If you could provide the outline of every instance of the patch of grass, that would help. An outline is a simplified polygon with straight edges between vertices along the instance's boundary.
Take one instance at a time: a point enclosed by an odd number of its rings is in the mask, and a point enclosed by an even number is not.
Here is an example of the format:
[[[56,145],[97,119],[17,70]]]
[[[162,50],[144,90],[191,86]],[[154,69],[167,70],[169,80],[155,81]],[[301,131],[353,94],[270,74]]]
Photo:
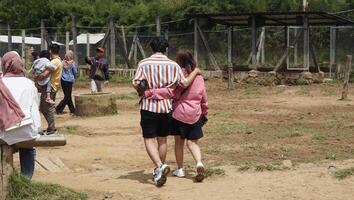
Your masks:
[[[324,141],[328,139],[329,135],[326,133],[317,133],[312,135],[312,140],[320,141]]]
[[[251,166],[247,165],[242,165],[244,166],[239,167],[239,171],[247,171],[251,169]]]
[[[65,126],[63,127],[68,134],[74,134],[78,131],[79,127],[78,125],[67,125],[69,126]]]
[[[325,95],[330,96],[335,95],[336,90],[335,92],[334,88],[329,87],[325,87],[321,89],[321,93]]]
[[[334,175],[336,178],[340,179],[344,179],[350,176],[354,175],[354,167],[349,168],[343,169],[342,169],[335,172]]]
[[[252,133],[252,131],[247,124],[243,123],[239,123],[235,122],[234,123],[230,122],[219,122],[216,124],[209,124],[205,131],[210,134],[216,134],[229,135],[235,133],[245,133],[251,131]]]
[[[295,92],[296,95],[305,96],[310,96],[311,94],[310,89],[308,87],[302,86],[304,87],[300,87],[298,91]]]
[[[215,168],[208,168],[208,166],[205,170],[205,174],[204,172],[205,178],[206,178],[214,176],[221,176],[225,175],[225,171],[224,169],[213,167]]]
[[[81,82],[86,82],[90,80],[89,76],[85,75],[81,76],[79,76],[76,81]]]
[[[247,97],[256,97],[260,95],[261,94],[260,87],[254,86],[249,86],[251,87],[247,87],[244,92],[244,95]]]
[[[258,171],[270,171],[279,170],[280,168],[275,166],[271,164],[256,164],[255,166],[255,170]]]
[[[87,199],[87,194],[77,192],[71,189],[55,184],[48,184],[29,180],[28,178],[19,175],[15,173],[10,177],[9,184],[9,194],[7,199],[12,200],[47,200],[51,199],[60,200],[64,199],[67,200],[82,200]]]
[[[282,131],[278,134],[278,138],[290,138],[303,136],[304,134],[298,130],[294,129],[285,129],[287,130]]]
[[[336,154],[327,153],[326,157],[325,158],[325,159],[330,160],[336,160],[337,157]]]

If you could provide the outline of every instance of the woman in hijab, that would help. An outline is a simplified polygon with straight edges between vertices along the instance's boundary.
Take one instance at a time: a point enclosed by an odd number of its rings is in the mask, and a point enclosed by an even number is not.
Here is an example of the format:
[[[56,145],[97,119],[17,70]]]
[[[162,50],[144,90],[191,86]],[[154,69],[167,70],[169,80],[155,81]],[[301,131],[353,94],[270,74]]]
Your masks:
[[[1,60],[1,65],[3,73],[0,83],[0,128],[0,139],[7,143],[8,145],[12,145],[21,142],[36,139],[38,134],[38,130],[41,125],[38,103],[39,102],[37,90],[33,82],[25,77],[23,64],[20,57],[17,52],[12,51],[5,54]],[[33,174],[35,163],[35,148],[23,148],[19,149],[21,169],[21,174],[31,178]]]
[[[72,89],[77,73],[77,68],[76,64],[73,59],[74,56],[73,51],[70,50],[66,52],[65,57],[63,61],[63,67],[61,80],[61,84],[64,95],[64,96],[63,100],[59,103],[56,109],[57,114],[62,114],[64,109],[67,104],[71,113],[74,114],[75,112],[75,107],[72,100]]]

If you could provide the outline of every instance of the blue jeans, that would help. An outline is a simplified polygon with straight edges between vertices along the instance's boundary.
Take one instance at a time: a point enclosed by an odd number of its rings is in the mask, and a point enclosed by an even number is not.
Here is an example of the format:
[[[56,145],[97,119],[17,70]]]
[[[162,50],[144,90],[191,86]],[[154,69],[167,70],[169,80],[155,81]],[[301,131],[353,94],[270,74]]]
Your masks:
[[[36,152],[34,148],[33,147],[31,148],[20,148],[19,150],[19,154],[21,170],[21,175],[25,176],[29,178],[32,178],[34,172],[35,164],[35,160]]]

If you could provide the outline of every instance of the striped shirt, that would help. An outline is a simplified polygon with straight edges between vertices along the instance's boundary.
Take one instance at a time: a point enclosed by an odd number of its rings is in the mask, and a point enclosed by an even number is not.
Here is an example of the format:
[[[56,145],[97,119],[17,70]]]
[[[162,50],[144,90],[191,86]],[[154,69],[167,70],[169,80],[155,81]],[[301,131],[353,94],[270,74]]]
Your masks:
[[[175,62],[167,58],[167,56],[160,54],[155,54],[150,57],[141,61],[138,65],[133,84],[137,81],[146,80],[150,88],[154,89],[159,88],[171,87],[173,85],[186,82],[187,81],[183,74],[181,69],[179,65]],[[168,113],[172,111],[172,99],[165,99],[157,100],[153,99],[143,98],[141,102],[140,109],[143,110],[156,113]]]

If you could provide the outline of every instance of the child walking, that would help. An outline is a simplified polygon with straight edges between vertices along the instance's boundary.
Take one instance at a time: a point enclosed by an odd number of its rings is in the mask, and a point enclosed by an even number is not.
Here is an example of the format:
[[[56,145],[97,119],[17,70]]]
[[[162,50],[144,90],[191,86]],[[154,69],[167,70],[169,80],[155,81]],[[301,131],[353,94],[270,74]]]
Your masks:
[[[32,70],[33,75],[36,76],[40,75],[41,73],[47,69],[51,70],[55,70],[55,66],[53,65],[49,59],[50,59],[49,51],[45,50],[44,50],[40,52],[39,57],[38,59],[34,60]],[[45,79],[37,81],[37,84],[41,87],[46,87],[46,94],[47,92],[46,102],[53,105],[55,104],[54,100],[51,99],[50,94],[52,90],[52,86],[50,82],[50,77],[45,78]]]

